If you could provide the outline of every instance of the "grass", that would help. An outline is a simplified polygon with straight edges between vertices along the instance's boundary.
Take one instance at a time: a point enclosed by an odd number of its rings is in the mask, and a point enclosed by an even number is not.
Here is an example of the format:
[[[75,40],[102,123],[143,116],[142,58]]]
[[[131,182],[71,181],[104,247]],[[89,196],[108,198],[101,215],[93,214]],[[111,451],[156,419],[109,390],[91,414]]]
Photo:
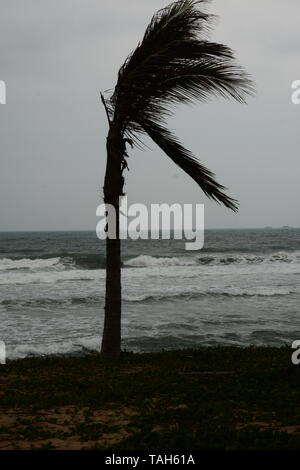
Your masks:
[[[219,347],[136,355],[125,352],[119,362],[113,366],[103,364],[97,354],[84,357],[60,357],[14,361],[0,367],[0,449],[74,449],[149,450],[160,449],[181,450],[222,449],[244,450],[269,449],[300,449],[300,375],[296,366],[291,365],[291,348],[249,348]]]

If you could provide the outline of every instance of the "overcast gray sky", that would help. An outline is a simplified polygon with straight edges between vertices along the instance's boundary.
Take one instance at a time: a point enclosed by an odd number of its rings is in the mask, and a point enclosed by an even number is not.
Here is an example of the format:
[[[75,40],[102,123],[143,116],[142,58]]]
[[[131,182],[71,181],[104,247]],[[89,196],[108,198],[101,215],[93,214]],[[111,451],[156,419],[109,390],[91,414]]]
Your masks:
[[[168,4],[166,0],[0,0],[0,78],[7,84],[7,105],[0,105],[0,230],[93,230],[96,226],[96,207],[101,201],[105,162],[106,119],[99,101],[99,90],[106,90],[114,86],[119,66],[141,38],[152,15],[156,10]],[[148,140],[151,151],[133,151],[129,160],[130,170],[127,179],[126,191],[130,202],[158,203],[163,202],[205,203],[206,228],[234,228],[290,225],[299,227],[300,165],[298,154],[300,147],[300,107],[291,103],[291,82],[300,78],[300,35],[299,30],[300,4],[299,0],[225,0],[214,0],[208,9],[220,16],[211,38],[235,49],[239,61],[254,78],[258,94],[246,106],[215,98],[207,104],[178,108],[169,124],[187,147],[216,173],[218,180],[229,188],[229,194],[240,200],[240,212],[236,214],[207,200],[195,183],[178,168]]]

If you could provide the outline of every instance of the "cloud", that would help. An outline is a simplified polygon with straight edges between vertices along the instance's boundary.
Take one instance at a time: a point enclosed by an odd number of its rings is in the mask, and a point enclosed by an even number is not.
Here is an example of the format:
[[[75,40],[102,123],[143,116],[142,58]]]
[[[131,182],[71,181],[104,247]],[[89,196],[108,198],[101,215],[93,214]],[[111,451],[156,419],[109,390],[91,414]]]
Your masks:
[[[100,0],[15,0],[1,4],[0,31],[0,79],[7,83],[7,105],[0,107],[1,170],[0,179],[0,229],[54,229],[91,228],[95,227],[95,209],[101,199],[101,189],[105,166],[105,140],[107,125],[98,92],[114,86],[119,66],[142,37],[153,12],[169,3],[161,0],[112,0],[108,2]],[[299,21],[300,5],[298,1],[260,0],[216,0],[210,4],[211,11],[219,16],[212,39],[229,44],[237,53],[238,59],[257,81],[258,96],[245,107],[214,99],[207,105],[177,109],[171,124],[184,142],[216,173],[220,181],[230,187],[230,193],[242,201],[240,213],[237,217],[207,201],[197,187],[186,176],[172,177],[178,170],[151,144],[153,152],[132,152],[127,190],[130,199],[138,202],[185,201],[205,202],[207,209],[207,222],[212,226],[300,225],[294,210],[294,201],[299,199],[299,186],[294,180],[300,169],[297,156],[299,146],[298,127],[300,108],[291,106],[290,87],[292,80],[299,78]],[[278,186],[285,189],[278,204]],[[288,167],[290,177],[283,178]]]

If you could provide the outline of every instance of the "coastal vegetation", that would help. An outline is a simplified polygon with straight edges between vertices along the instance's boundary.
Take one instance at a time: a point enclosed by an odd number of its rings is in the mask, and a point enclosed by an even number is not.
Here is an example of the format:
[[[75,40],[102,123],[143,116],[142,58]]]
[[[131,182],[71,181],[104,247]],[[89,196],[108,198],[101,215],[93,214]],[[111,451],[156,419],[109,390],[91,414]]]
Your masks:
[[[163,449],[177,450],[226,449],[300,449],[300,378],[297,367],[291,364],[291,348],[251,347],[247,348],[229,347],[214,347],[194,350],[165,351],[160,353],[142,354],[123,353],[114,365],[101,363],[97,354],[80,357],[65,357],[33,358],[9,362],[0,368],[0,449],[77,449],[146,450]]]

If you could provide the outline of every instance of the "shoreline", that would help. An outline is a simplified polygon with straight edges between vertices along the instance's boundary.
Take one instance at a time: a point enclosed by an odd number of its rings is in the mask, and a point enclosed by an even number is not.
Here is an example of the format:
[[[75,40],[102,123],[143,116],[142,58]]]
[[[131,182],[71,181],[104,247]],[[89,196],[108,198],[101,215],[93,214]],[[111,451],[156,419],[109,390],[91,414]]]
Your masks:
[[[261,350],[268,349],[286,349],[290,350],[292,355],[291,345],[287,343],[275,345],[257,345],[253,344],[237,345],[230,345],[220,343],[222,344],[216,345],[175,348],[162,349],[160,350],[146,351],[122,350],[121,354],[121,358],[127,356],[129,357],[134,356],[147,356],[158,355],[168,353],[183,353],[193,351],[226,349],[241,350],[248,350],[257,349]],[[86,349],[85,350],[63,353],[37,354],[31,354],[25,357],[9,358],[6,359],[6,365],[13,364],[17,362],[30,361],[39,361],[73,359],[87,359],[91,357],[98,357],[101,364],[100,351]],[[121,360],[117,363],[122,363],[122,358]]]
[[[72,356],[18,359],[0,366],[0,450],[17,449],[99,449],[104,450],[181,449],[185,450],[218,449],[300,449],[300,377],[297,367],[292,365],[291,358],[293,350],[289,347],[218,347],[165,351],[158,353],[123,353],[119,362],[111,365],[101,363],[100,354],[90,354],[84,357]]]

